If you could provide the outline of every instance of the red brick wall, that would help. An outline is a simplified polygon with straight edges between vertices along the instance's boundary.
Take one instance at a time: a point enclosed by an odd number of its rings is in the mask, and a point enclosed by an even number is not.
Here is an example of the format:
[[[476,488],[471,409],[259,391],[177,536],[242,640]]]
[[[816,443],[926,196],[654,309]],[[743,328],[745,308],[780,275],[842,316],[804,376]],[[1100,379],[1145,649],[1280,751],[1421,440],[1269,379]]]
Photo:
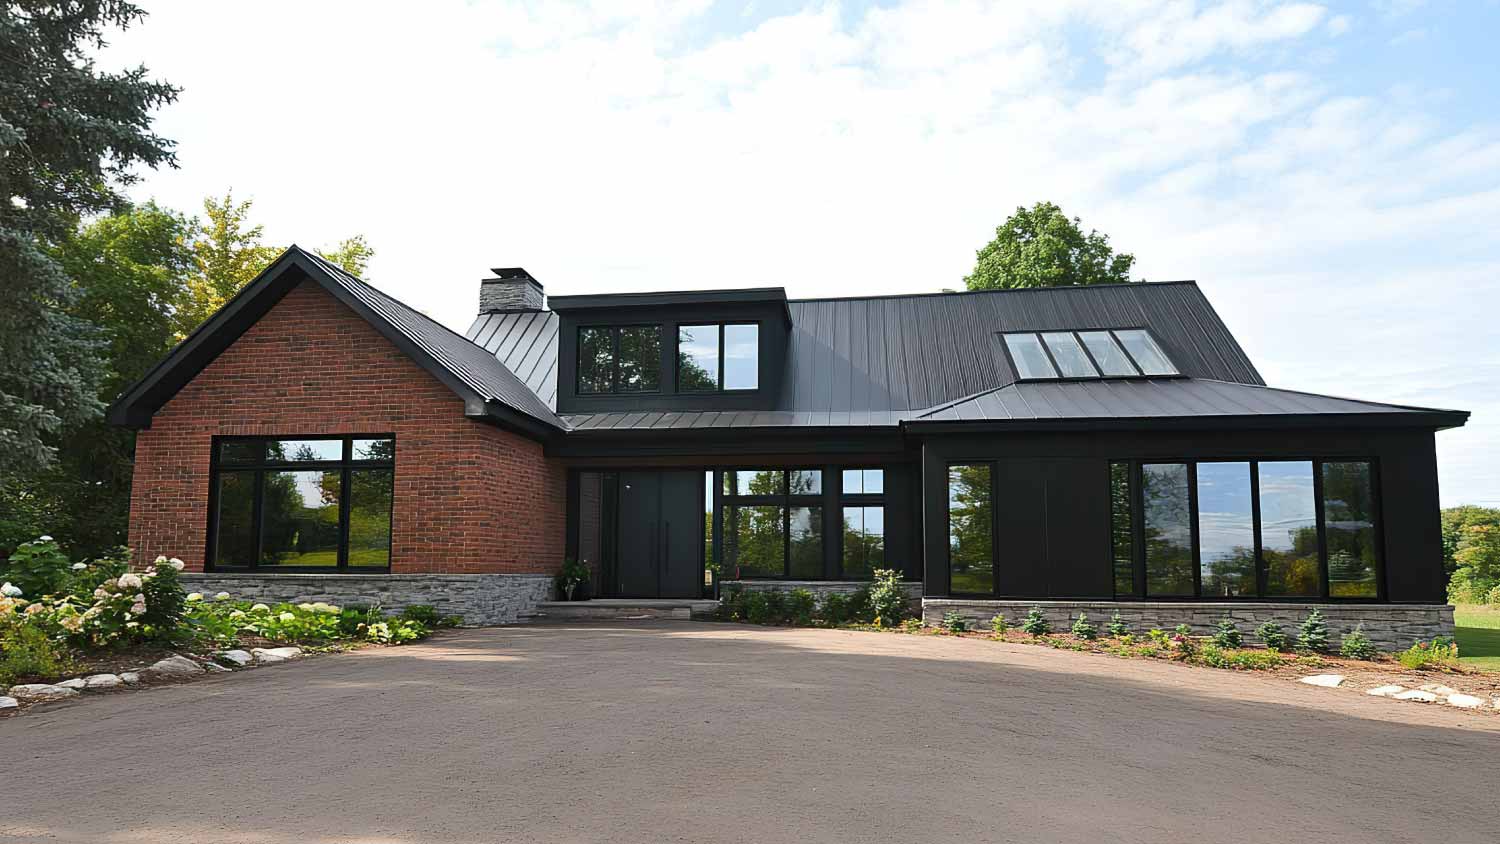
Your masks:
[[[212,435],[295,435],[393,432],[396,439],[392,572],[491,573],[555,573],[564,555],[565,469],[544,457],[541,443],[463,416],[463,402],[354,313],[313,282],[303,282],[156,413],[151,425],[137,437],[130,518],[130,543],[140,561],[162,554],[182,558],[194,572],[204,567]]]

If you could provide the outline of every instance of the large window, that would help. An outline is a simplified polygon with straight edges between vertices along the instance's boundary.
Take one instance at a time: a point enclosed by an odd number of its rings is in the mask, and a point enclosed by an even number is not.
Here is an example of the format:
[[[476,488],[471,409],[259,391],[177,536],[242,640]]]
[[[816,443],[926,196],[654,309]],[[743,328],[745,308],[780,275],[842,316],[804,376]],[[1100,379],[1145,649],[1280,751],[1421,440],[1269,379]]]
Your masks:
[[[390,559],[394,461],[394,440],[387,436],[295,439],[221,438],[214,441],[217,451],[213,460],[210,559],[214,569],[257,568],[336,570],[364,570],[388,568]]]
[[[753,323],[679,325],[677,355],[678,364],[677,383],[679,392],[741,391],[758,389],[759,360],[758,331],[760,325]]]
[[[992,594],[995,590],[993,555],[993,493],[991,483],[991,466],[987,464],[951,465],[948,470],[948,497],[950,592],[954,594]]]
[[[1380,595],[1380,560],[1375,505],[1374,475],[1372,462],[1306,460],[1111,463],[1110,467],[1111,529],[1116,594],[1123,597],[1280,598],[1330,598],[1377,599]]]
[[[578,393],[583,394],[633,393],[652,392],[660,390],[661,350],[661,327],[657,325],[581,327],[578,333]]]
[[[723,471],[723,566],[729,578],[772,578],[817,579],[823,577],[824,526],[822,501],[823,471],[814,469],[742,469]]]
[[[1174,376],[1179,371],[1149,331],[1143,329],[1067,331],[1008,333],[1002,335],[1006,351],[1019,379],[1028,380]]]
[[[874,570],[885,566],[885,532],[884,471],[880,469],[846,469],[841,472],[840,501],[843,525],[840,564],[840,576],[845,579],[867,579],[872,577]]]

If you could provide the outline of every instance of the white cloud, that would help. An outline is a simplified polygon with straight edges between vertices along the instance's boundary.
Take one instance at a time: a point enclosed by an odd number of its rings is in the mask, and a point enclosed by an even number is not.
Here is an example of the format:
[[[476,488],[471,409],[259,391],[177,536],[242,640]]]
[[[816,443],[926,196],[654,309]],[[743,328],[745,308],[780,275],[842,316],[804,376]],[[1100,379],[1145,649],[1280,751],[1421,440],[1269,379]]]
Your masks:
[[[768,17],[721,15],[705,2],[632,6],[427,2],[419,15],[373,4],[267,2],[233,16],[220,5],[162,0],[143,27],[115,38],[110,60],[140,62],[187,89],[157,127],[181,143],[182,170],[152,175],[137,193],[186,209],[230,185],[251,196],[271,238],[317,246],[360,231],[378,248],[371,276],[386,290],[461,328],[467,324],[486,267],[525,265],[554,293],[781,284],[794,296],[900,292],[958,286],[977,249],[1013,207],[1051,198],[1137,255],[1148,278],[1197,277],[1272,384],[1310,390],[1499,412],[1500,373],[1469,365],[1494,358],[1498,328],[1476,316],[1500,305],[1491,221],[1500,218],[1500,134],[1493,125],[1450,126],[1427,112],[1429,90],[1364,90],[1300,57],[1343,47],[1348,20],[1314,4],[1273,2],[908,2],[866,12],[831,2]],[[1441,435],[1446,497],[1500,499],[1494,430],[1479,415],[1469,430]]]

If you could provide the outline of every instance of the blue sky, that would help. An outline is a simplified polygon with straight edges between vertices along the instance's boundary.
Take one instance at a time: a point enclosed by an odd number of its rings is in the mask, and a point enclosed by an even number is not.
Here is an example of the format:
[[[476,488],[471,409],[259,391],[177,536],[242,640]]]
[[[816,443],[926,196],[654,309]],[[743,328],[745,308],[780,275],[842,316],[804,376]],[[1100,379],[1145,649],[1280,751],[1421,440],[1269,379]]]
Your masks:
[[[188,211],[227,187],[252,198],[272,240],[318,246],[359,231],[377,247],[371,280],[459,329],[468,323],[486,267],[525,265],[552,294],[782,284],[794,298],[958,288],[976,250],[1014,207],[1051,199],[1134,254],[1146,279],[1196,278],[1272,385],[1338,395],[1474,411],[1469,427],[1438,434],[1443,502],[1500,504],[1500,142],[1500,62],[1493,57],[1500,2],[1395,0],[1368,3],[1019,0],[1003,2],[519,4],[430,2],[415,16],[392,4],[268,2],[246,15],[205,3],[146,2],[151,19],[115,40],[105,63],[144,63],[187,90],[159,119],[159,130],[180,141],[181,170],[152,174],[133,192]]]

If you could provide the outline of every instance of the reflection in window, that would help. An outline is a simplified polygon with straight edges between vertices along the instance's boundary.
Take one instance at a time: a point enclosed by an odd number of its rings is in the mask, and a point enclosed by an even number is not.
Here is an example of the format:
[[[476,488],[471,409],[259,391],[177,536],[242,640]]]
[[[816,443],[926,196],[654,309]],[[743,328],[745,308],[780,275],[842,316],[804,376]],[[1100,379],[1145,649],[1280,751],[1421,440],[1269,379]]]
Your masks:
[[[715,391],[719,389],[719,369],[720,327],[716,325],[685,325],[678,328],[678,390],[683,391]]]
[[[390,560],[391,532],[391,516],[393,497],[393,474],[387,469],[354,469],[349,473],[350,483],[348,562],[349,566],[388,567]]]
[[[883,494],[883,469],[846,469],[842,471],[842,493],[847,494]]]
[[[271,461],[294,462],[337,461],[342,459],[343,440],[277,440],[266,443],[267,459]]]
[[[223,472],[218,475],[217,496],[217,535],[214,555],[219,564],[227,566],[247,566],[253,564],[255,557],[254,504],[256,472]]]
[[[582,394],[651,392],[659,390],[661,362],[661,326],[620,326],[579,328],[578,391]]]
[[[1126,377],[1135,376],[1139,374],[1128,357],[1108,331],[1079,332],[1080,338],[1094,359],[1104,377]]]
[[[1004,340],[1016,367],[1018,376],[1023,379],[1056,378],[1057,374],[1036,335],[1029,334],[1005,334]]]
[[[1319,558],[1313,466],[1310,461],[1263,461],[1258,464],[1262,555],[1266,565],[1267,595],[1278,597],[1317,597],[1319,593]]]
[[[713,527],[714,499],[714,471],[704,471],[703,514],[704,560],[704,597],[712,596],[712,587],[719,570],[714,554]]]
[[[1115,331],[1115,335],[1139,367],[1142,373],[1147,376],[1177,375],[1177,370],[1148,331],[1136,329]]]
[[[948,472],[948,500],[950,571],[950,591],[955,594],[992,594],[995,590],[993,555],[993,522],[991,468],[985,464],[950,466]]]
[[[788,490],[791,495],[816,495],[822,493],[822,470],[793,470],[788,473]]]
[[[1091,378],[1100,376],[1072,332],[1054,332],[1041,335],[1052,355],[1062,376],[1066,378]]]
[[[390,462],[394,460],[394,440],[389,438],[382,439],[354,439],[353,444],[352,455],[354,460],[359,461],[369,460]]]
[[[867,579],[873,576],[873,571],[884,566],[884,506],[848,506],[842,507],[843,524],[841,576],[847,579]]]
[[[758,349],[758,324],[733,324],[724,326],[724,368],[723,389],[728,390],[752,390],[758,387],[759,354]]]
[[[785,575],[785,535],[784,530],[785,508],[772,505],[726,505],[725,510],[725,566],[738,577],[780,577]]]
[[[578,377],[578,392],[583,393],[608,393],[613,391],[614,381],[614,332],[607,328],[581,328],[579,332]]]
[[[310,566],[323,567],[338,565],[339,531],[339,500],[341,488],[341,471],[282,471],[266,473],[263,480],[261,565]]]
[[[746,470],[728,471],[724,473],[726,494],[736,496],[779,495],[785,494],[785,471],[778,470]]]
[[[1130,464],[1116,462],[1110,464],[1111,543],[1115,590],[1117,596],[1138,595],[1134,579],[1134,509],[1131,496]]]
[[[1188,468],[1186,464],[1142,464],[1143,523],[1147,596],[1190,596],[1194,594],[1194,587]]]
[[[1206,462],[1197,464],[1197,491],[1201,580],[1201,595],[1205,597],[1230,597],[1253,596],[1257,594],[1250,463],[1244,462]]]
[[[789,509],[789,576],[796,579],[820,579],[823,575],[823,535],[822,508],[817,506],[798,506]]]
[[[1378,559],[1375,536],[1373,488],[1370,463],[1365,462],[1324,462],[1322,468],[1323,514],[1327,550],[1329,597],[1358,598],[1378,598]]]

